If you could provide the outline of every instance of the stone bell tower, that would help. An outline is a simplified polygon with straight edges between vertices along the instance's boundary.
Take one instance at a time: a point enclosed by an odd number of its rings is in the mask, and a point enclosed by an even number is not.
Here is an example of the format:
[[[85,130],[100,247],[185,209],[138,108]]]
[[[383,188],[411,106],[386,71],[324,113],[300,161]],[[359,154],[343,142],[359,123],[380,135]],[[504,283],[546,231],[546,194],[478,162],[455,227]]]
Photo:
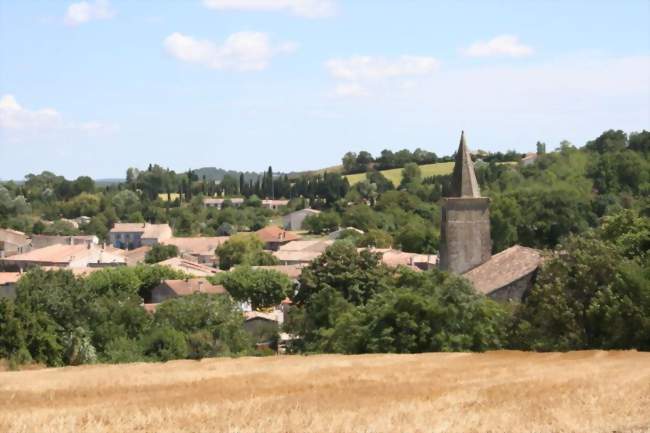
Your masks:
[[[489,209],[489,199],[481,196],[470,153],[465,140],[464,132],[462,132],[453,170],[451,192],[450,197],[443,198],[439,260],[439,267],[443,270],[461,274],[487,261],[491,256],[491,243]]]

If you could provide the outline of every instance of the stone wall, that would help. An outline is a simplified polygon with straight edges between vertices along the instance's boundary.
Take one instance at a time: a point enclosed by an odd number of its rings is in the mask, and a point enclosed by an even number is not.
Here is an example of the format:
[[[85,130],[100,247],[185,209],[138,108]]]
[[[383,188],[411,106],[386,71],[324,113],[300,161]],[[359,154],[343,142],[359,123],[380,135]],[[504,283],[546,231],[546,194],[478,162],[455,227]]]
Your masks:
[[[491,256],[491,244],[489,210],[489,198],[446,198],[443,202],[441,227],[440,252],[440,260],[439,265],[441,269],[461,274],[487,261]]]
[[[512,301],[521,302],[528,291],[532,288],[537,269],[534,271],[515,281],[505,286],[495,290],[488,294],[488,297],[496,301],[504,301],[502,302]]]

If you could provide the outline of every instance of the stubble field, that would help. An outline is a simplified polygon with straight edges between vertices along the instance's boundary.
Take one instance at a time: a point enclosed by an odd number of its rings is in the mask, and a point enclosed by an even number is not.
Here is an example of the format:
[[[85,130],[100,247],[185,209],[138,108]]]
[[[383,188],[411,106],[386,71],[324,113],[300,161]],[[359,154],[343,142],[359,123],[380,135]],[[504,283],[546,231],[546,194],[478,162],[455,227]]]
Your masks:
[[[595,351],[541,354],[503,351],[481,354],[447,353],[413,355],[313,356],[292,356],[169,362],[164,364],[101,365],[0,373],[0,431],[16,433],[29,432],[242,432],[295,433],[312,432],[595,432],[650,432],[650,353]]]

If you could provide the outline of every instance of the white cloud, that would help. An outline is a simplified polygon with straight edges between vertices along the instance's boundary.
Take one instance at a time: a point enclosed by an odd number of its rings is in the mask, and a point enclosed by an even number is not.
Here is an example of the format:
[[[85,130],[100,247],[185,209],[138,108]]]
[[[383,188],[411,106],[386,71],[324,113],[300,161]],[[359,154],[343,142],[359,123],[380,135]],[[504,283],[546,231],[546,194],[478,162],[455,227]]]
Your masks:
[[[357,97],[368,96],[369,94],[368,90],[358,83],[353,82],[351,83],[341,83],[337,85],[334,92],[336,96],[345,97]]]
[[[435,59],[431,57],[417,56],[402,56],[395,59],[367,56],[355,56],[345,59],[332,59],[326,62],[326,66],[333,78],[348,80],[380,79],[387,78],[410,76],[426,75],[437,70],[439,66],[439,62]]]
[[[439,69],[439,63],[434,57],[405,55],[393,59],[381,57],[365,56],[355,56],[347,58],[337,58],[329,60],[324,64],[332,77],[343,82],[338,83],[334,92],[337,96],[368,96],[371,92],[368,88],[386,85],[386,81],[399,78],[423,77],[431,74]],[[414,86],[413,82],[409,81],[409,85]]]
[[[468,56],[475,57],[502,56],[521,57],[531,55],[533,51],[532,47],[525,45],[519,41],[518,37],[513,35],[499,35],[487,41],[480,41],[473,44],[464,50],[464,54]]]
[[[209,8],[219,10],[265,11],[288,11],[294,15],[309,18],[320,18],[332,16],[336,13],[336,4],[334,0],[203,0],[203,4]]]
[[[108,0],[97,0],[93,2],[82,1],[77,3],[73,3],[69,5],[64,18],[65,23],[70,26],[75,26],[95,20],[105,20],[113,18],[116,12],[112,9]]]
[[[167,37],[164,41],[164,46],[168,53],[179,60],[190,63],[195,63],[215,69],[226,69],[246,71],[264,70],[276,54],[294,52],[298,44],[287,42],[276,45],[272,44],[268,35],[260,32],[240,32],[232,34],[220,45],[207,40],[199,40],[181,33],[175,32]]]
[[[8,94],[0,97],[0,130],[7,132],[13,139],[20,135],[31,134],[35,134],[58,131],[69,131],[73,130],[91,133],[113,131],[118,128],[114,125],[108,125],[94,121],[79,123],[66,121],[59,112],[51,108],[47,108],[32,110],[25,108],[18,103],[13,95]]]

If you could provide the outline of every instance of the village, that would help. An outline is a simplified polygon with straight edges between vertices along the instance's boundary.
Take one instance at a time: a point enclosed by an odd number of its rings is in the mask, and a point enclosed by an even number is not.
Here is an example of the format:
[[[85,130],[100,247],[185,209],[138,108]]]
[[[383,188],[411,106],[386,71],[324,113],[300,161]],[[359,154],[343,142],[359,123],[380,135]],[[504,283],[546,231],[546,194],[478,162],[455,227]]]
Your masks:
[[[101,242],[96,235],[28,235],[12,229],[0,229],[0,297],[15,298],[17,284],[24,272],[37,266],[46,270],[67,269],[80,278],[105,268],[143,266],[153,249],[172,246],[172,256],[155,263],[183,273],[184,279],[163,279],[151,292],[149,299],[143,299],[142,308],[151,314],[166,300],[198,293],[227,295],[227,290],[221,285],[212,283],[209,278],[237,268],[221,269],[218,248],[229,243],[230,236],[203,236],[187,237],[175,236],[169,224],[144,223],[116,223],[109,232],[107,242]],[[420,254],[392,248],[379,248],[371,245],[357,250],[367,250],[380,255],[382,263],[391,268],[405,267],[419,272],[439,268],[464,276],[478,293],[502,302],[520,302],[533,284],[536,272],[542,261],[541,251],[516,245],[491,256],[492,244],[490,236],[489,199],[481,197],[471,154],[462,134],[453,169],[451,195],[444,199],[441,226],[441,249],[439,254]],[[318,210],[306,208],[283,214],[289,199],[263,199],[260,206],[273,211],[282,225],[270,224],[252,233],[263,245],[263,249],[274,257],[277,264],[253,267],[281,273],[292,281],[295,294],[299,289],[299,279],[303,269],[317,259],[346,233],[364,234],[356,227],[340,227],[325,236],[310,235],[303,226],[306,218],[320,214]],[[249,302],[241,302],[245,328],[252,333],[268,336],[269,332],[259,333],[260,328],[279,334],[281,343],[293,337],[281,330],[293,301],[287,297],[275,306],[254,310]],[[206,208],[244,207],[245,199],[234,197],[209,197],[202,200]],[[70,224],[78,224],[88,217],[81,216]],[[269,342],[257,341],[261,346]]]

